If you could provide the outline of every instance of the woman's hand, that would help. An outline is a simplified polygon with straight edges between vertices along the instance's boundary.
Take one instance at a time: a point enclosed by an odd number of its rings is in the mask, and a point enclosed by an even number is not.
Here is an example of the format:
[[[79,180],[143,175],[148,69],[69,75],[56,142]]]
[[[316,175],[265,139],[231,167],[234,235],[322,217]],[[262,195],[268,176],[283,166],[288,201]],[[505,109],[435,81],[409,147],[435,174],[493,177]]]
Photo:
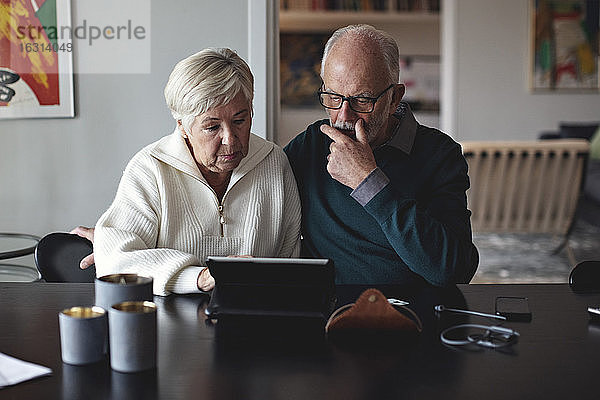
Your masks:
[[[69,233],[76,234],[81,237],[83,237],[89,240],[93,243],[94,241],[94,234],[95,228],[90,228],[82,226],[79,226],[75,228]],[[80,262],[80,269],[86,269],[95,263],[94,257],[94,253],[92,253],[83,258]]]
[[[205,292],[209,291],[213,289],[215,285],[215,281],[214,279],[207,268],[205,268],[199,275],[197,281],[197,285],[200,290]]]

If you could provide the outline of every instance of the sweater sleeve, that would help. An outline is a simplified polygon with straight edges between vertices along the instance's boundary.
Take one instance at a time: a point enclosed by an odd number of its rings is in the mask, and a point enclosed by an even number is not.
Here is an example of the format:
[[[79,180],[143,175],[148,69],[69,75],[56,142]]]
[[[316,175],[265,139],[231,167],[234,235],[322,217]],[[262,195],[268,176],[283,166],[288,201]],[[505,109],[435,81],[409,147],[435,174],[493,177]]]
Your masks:
[[[157,173],[148,157],[138,155],[129,163],[122,176],[115,199],[109,208],[100,218],[96,225],[94,248],[97,275],[101,276],[114,273],[136,273],[154,278],[153,293],[159,295],[167,295],[171,292],[183,293],[198,292],[195,278],[201,269],[201,262],[195,255],[169,248],[156,248],[159,223],[161,217],[160,196],[157,183]]]
[[[467,209],[465,192],[469,186],[466,163],[457,144],[441,156],[440,163],[427,190],[426,200],[420,202],[403,193],[401,183],[390,180],[363,208],[376,219],[391,245],[411,270],[421,276],[433,285],[440,286],[469,282],[476,270],[478,257],[477,252],[472,242],[470,222],[470,213]]]

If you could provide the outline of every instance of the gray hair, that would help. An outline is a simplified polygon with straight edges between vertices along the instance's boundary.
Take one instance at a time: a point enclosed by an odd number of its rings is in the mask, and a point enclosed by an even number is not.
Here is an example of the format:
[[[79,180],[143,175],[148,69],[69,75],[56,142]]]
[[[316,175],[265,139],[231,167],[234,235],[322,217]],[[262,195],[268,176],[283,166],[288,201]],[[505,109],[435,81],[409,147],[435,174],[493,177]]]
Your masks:
[[[176,64],[170,75],[164,90],[165,100],[175,120],[180,121],[187,132],[190,128],[195,117],[211,109],[228,103],[241,91],[252,109],[252,104],[254,92],[254,78],[247,63],[232,50],[225,48],[207,48],[182,60]]]
[[[327,42],[325,46],[321,63],[321,77],[323,77],[325,63],[330,51],[339,40],[348,34],[352,34],[371,41],[378,47],[384,59],[388,72],[388,77],[389,83],[398,83],[399,79],[399,51],[398,46],[394,38],[385,31],[379,30],[370,25],[363,24],[357,25],[350,25],[339,29],[334,32]]]

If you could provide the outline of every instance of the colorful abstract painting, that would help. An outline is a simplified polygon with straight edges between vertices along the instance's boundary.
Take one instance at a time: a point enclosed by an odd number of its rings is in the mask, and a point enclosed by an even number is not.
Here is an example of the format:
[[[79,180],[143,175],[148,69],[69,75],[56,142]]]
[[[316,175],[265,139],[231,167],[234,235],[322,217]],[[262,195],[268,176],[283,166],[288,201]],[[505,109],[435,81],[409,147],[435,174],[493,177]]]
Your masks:
[[[72,48],[71,43],[60,35],[61,28],[70,26],[70,0],[0,0],[0,118],[28,118],[73,117]]]
[[[599,71],[598,67],[599,53],[599,19],[600,2],[596,0],[532,0],[532,49],[531,88],[535,90],[571,90],[575,89],[598,90],[599,86]]]

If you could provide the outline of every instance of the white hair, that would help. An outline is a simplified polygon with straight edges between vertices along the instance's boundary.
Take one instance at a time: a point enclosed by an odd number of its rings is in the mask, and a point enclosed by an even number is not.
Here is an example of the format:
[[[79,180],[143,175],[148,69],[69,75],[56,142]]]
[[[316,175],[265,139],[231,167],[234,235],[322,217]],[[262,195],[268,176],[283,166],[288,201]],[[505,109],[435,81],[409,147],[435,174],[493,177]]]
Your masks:
[[[170,75],[164,90],[164,94],[167,105],[176,121],[180,121],[185,131],[189,131],[195,117],[211,109],[228,103],[241,91],[252,109],[252,104],[254,92],[254,78],[246,62],[233,51],[226,48],[207,48],[182,60],[176,64]]]
[[[399,51],[398,46],[394,38],[385,31],[379,30],[370,25],[363,24],[357,25],[350,25],[339,29],[334,32],[327,42],[325,46],[321,63],[321,77],[323,78],[325,63],[330,51],[339,40],[348,34],[352,34],[364,39],[368,39],[378,47],[384,59],[388,72],[387,78],[389,83],[398,83],[399,79]]]

